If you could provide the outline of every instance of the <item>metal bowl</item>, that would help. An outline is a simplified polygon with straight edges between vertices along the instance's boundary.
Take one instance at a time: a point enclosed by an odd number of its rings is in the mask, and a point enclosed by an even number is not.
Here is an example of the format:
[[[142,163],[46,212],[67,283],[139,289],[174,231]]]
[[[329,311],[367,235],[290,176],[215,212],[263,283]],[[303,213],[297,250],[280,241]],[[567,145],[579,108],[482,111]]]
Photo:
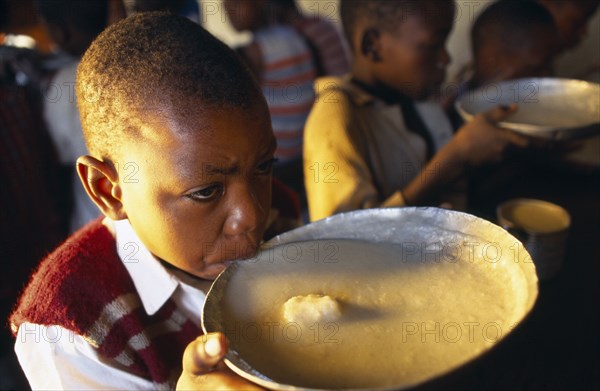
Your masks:
[[[455,102],[455,107],[462,117],[467,121],[471,120],[474,115],[488,110],[498,105],[509,105],[514,103],[518,105],[518,111],[506,120],[498,124],[503,127],[529,136],[553,140],[564,140],[588,137],[600,133],[600,84],[578,80],[554,78],[526,78],[494,83],[467,92]]]
[[[202,327],[205,332],[225,332],[234,326],[225,322],[224,312],[226,291],[235,278],[245,278],[248,271],[257,268],[277,284],[281,279],[277,277],[280,267],[272,257],[275,250],[302,242],[318,240],[348,240],[361,243],[368,242],[369,246],[418,244],[426,247],[450,240],[460,246],[472,246],[475,242],[482,249],[489,245],[501,250],[493,265],[493,277],[500,276],[510,282],[512,290],[516,292],[510,318],[515,326],[521,322],[533,307],[538,293],[537,278],[534,265],[521,243],[503,229],[487,221],[468,214],[443,209],[406,207],[390,209],[370,209],[335,215],[278,236],[265,244],[255,259],[235,263],[223,272],[214,282],[207,296],[202,314]],[[231,343],[225,362],[237,374],[268,389],[287,390],[319,389],[328,387],[309,388],[283,381],[276,381],[252,367],[236,350],[235,343]],[[389,387],[351,387],[347,389],[405,389],[437,379],[464,367],[490,349],[493,345],[468,357],[464,357],[418,381],[407,384],[395,384]],[[408,268],[413,267],[415,259],[398,254],[398,261]],[[337,278],[337,270],[341,272],[345,264],[340,261],[338,269],[333,268],[332,277]],[[286,262],[285,268],[294,270],[294,263]],[[253,280],[251,289],[257,287]]]

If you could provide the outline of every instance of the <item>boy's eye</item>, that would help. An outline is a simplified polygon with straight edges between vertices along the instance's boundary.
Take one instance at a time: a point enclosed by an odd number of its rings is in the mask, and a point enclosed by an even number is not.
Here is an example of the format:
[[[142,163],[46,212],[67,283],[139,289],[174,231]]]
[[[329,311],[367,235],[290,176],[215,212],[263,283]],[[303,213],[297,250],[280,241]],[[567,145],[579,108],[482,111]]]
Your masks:
[[[279,160],[276,158],[274,158],[264,162],[257,166],[257,170],[259,174],[268,174],[271,172],[273,165]]]
[[[223,190],[223,184],[214,184],[204,188],[187,195],[187,197],[193,200],[200,201],[207,201],[215,198],[222,194]]]

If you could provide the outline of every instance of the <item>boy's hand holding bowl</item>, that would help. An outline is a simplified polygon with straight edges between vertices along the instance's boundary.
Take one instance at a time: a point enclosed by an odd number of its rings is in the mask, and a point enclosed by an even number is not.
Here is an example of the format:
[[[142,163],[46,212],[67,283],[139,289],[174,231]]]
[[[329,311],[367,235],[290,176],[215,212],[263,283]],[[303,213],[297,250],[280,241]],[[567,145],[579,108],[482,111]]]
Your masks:
[[[460,150],[459,154],[464,162],[474,166],[477,166],[490,161],[500,161],[504,152],[509,145],[513,145],[519,147],[525,147],[529,145],[528,137],[498,126],[497,124],[516,112],[519,109],[515,103],[509,106],[497,106],[487,111],[477,114],[458,131],[455,138],[455,144]]]
[[[177,383],[177,390],[261,390],[263,389],[249,382],[238,376],[225,366],[223,360],[228,350],[229,346],[227,339],[222,333],[210,333],[198,337],[187,346],[183,356],[183,371]]]

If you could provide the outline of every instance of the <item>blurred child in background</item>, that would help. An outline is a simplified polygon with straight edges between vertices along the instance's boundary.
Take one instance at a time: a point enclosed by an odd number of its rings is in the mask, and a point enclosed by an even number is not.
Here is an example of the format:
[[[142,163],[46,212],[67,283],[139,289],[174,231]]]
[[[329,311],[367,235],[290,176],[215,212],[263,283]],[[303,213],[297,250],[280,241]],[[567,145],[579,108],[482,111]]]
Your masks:
[[[341,0],[341,16],[344,30],[353,50],[354,60],[350,78],[321,78],[317,83],[318,96],[307,123],[305,138],[305,174],[309,208],[311,220],[317,220],[335,213],[364,208],[411,205],[436,205],[447,200],[442,194],[467,173],[468,168],[501,159],[504,151],[511,145],[522,146],[528,144],[525,138],[510,131],[496,127],[495,123],[512,113],[516,108],[497,108],[479,116],[461,128],[446,144],[437,142],[416,107],[415,102],[426,99],[438,89],[445,77],[445,68],[451,60],[444,46],[453,24],[454,6],[452,1],[425,1]],[[447,124],[448,120],[438,106],[439,119]]]
[[[345,43],[340,33],[334,25],[328,20],[317,15],[313,16],[308,16],[302,13],[298,8],[295,0],[272,0],[273,7],[276,7],[277,20],[280,24],[293,26],[307,41],[313,52],[317,68],[318,76],[335,75],[344,75],[350,71],[350,63],[346,49]]]
[[[506,0],[500,0],[486,8],[478,17],[471,28],[471,41],[474,65],[473,74],[468,83],[470,88],[476,88],[484,84],[506,80],[529,77],[543,77],[552,75],[552,62],[559,49],[558,40],[559,35],[551,14],[542,6],[535,3]]]
[[[543,5],[552,15],[558,29],[559,34],[558,41],[560,51],[566,51],[575,47],[580,43],[587,33],[587,23],[600,4],[600,0],[537,0],[539,4]]]
[[[551,14],[544,7],[533,1],[500,0],[488,6],[477,18],[472,26],[470,36],[473,61],[462,69],[452,88],[446,88],[450,93],[442,97],[455,129],[461,126],[464,122],[454,107],[455,100],[467,92],[487,84],[520,78],[533,77],[545,77],[553,75],[553,60],[559,49],[558,32]]]

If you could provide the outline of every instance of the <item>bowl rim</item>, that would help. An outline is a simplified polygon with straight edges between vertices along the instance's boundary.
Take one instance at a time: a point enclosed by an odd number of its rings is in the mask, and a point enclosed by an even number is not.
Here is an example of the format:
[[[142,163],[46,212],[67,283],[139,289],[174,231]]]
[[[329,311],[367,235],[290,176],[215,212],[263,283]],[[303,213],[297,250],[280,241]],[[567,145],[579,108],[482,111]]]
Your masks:
[[[466,90],[463,94],[454,101],[454,107],[461,117],[467,122],[472,120],[478,113],[472,113],[466,110],[464,102],[469,95],[480,93],[491,85],[499,85],[503,90],[503,86],[525,83],[536,83],[548,85],[559,85],[576,84],[588,88],[593,88],[598,89],[600,94],[600,84],[577,79],[546,77],[538,77],[534,78],[521,78],[501,81],[486,84],[473,89]],[[598,121],[583,122],[575,127],[563,126],[536,125],[524,123],[507,121],[501,121],[497,123],[501,127],[519,132],[531,136],[547,138],[556,138],[555,133],[580,129],[584,129],[600,123],[600,110]]]
[[[379,222],[394,223],[401,223],[402,218],[408,220],[416,216],[425,217],[433,220],[444,216],[451,215],[466,222],[484,226],[488,229],[511,240],[528,256],[530,261],[517,262],[525,276],[527,297],[524,301],[524,311],[521,317],[508,332],[493,345],[473,357],[430,378],[424,379],[415,383],[392,387],[372,388],[352,388],[346,390],[357,391],[370,390],[385,391],[410,389],[436,381],[462,369],[484,356],[494,349],[497,344],[501,343],[517,328],[527,319],[533,308],[537,299],[539,291],[538,280],[534,264],[522,243],[503,228],[486,220],[467,213],[433,207],[404,207],[400,208],[390,208],[368,209],[342,213],[334,215],[276,236],[261,246],[261,250],[267,250],[293,243],[316,240],[359,240],[355,237],[347,237],[349,233],[343,232],[339,237],[331,227],[341,223],[349,226],[362,220],[375,217]],[[225,364],[238,375],[263,387],[270,389],[286,391],[322,391],[322,389],[302,387],[280,383],[255,370],[231,348],[225,359]],[[234,263],[217,276],[206,296],[201,315],[201,325],[204,333],[219,331],[224,329],[214,326],[215,321],[207,317],[207,310],[221,300],[224,290],[221,286],[227,284],[229,278],[235,271],[239,264]],[[323,233],[332,236],[322,238],[313,236]],[[468,226],[470,230],[479,228],[476,226]],[[307,238],[302,241],[298,238]]]

